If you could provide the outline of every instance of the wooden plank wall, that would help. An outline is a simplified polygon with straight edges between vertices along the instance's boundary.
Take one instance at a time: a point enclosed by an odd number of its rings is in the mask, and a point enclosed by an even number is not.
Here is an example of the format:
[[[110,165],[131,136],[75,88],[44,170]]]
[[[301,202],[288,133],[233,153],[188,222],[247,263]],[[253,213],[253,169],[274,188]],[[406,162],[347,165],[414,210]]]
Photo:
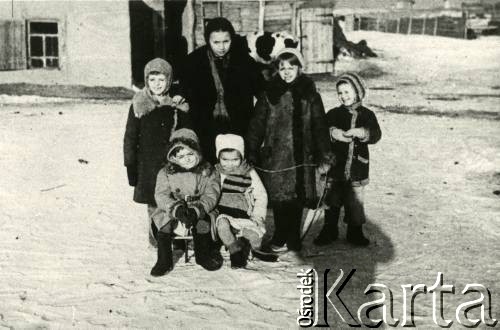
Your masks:
[[[333,22],[331,9],[327,8],[307,8],[299,10],[300,16],[300,27],[299,32],[302,38],[301,48],[306,64],[305,73],[324,73],[333,71]]]
[[[195,30],[195,44],[197,48],[205,43],[203,35],[203,19],[208,19],[219,16],[219,7],[220,9],[220,15],[230,20],[234,27],[237,33],[244,35],[250,32],[254,32],[259,30],[259,1],[224,1],[220,2],[220,6],[215,2],[208,2],[196,1],[195,6],[196,23]],[[278,31],[292,31],[292,24],[294,12],[293,9],[294,0],[287,0],[283,1],[265,1],[264,30],[273,32]],[[204,16],[202,8],[204,8]]]
[[[295,14],[293,10],[293,1],[266,1],[265,5],[264,26],[264,30],[272,32],[281,31],[292,31],[292,27],[293,15]]]
[[[26,59],[26,37],[24,21],[7,20],[3,21],[0,21],[0,70],[22,70],[27,68]]]

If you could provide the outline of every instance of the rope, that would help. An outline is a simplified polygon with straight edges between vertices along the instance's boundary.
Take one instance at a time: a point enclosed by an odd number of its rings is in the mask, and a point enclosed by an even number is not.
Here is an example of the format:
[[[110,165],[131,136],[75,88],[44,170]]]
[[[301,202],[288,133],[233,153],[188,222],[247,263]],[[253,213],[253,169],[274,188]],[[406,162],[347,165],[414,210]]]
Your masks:
[[[282,169],[276,170],[272,170],[264,169],[256,166],[252,166],[256,169],[263,172],[270,173],[276,173],[283,172],[295,169],[302,167],[316,167],[319,165],[315,164],[300,164],[294,166]]]
[[[325,183],[322,194],[319,200],[313,213],[311,221],[307,228],[301,236],[300,239],[301,243],[302,242],[308,233],[314,222],[321,205],[322,205],[328,189],[327,179],[325,177]],[[270,173],[275,173],[284,172],[290,170],[291,170],[302,167],[316,167],[319,165],[315,164],[300,164],[298,165],[278,170],[270,170],[264,169],[256,166],[252,166],[256,169],[263,172]]]

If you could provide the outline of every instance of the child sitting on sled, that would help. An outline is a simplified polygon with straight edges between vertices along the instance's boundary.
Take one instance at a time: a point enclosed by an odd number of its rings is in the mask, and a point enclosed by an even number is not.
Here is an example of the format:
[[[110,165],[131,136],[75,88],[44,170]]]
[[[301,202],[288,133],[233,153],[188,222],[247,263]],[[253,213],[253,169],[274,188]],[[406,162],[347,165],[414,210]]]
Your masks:
[[[222,265],[223,261],[220,251],[215,250],[212,238],[215,233],[213,226],[217,214],[215,208],[220,196],[220,181],[212,166],[202,158],[198,138],[192,130],[184,128],[172,133],[167,149],[166,164],[158,173],[156,182],[155,197],[158,208],[151,216],[158,230],[158,259],[151,271],[151,275],[156,276],[164,275],[173,269],[172,244],[172,235],[180,228],[192,228],[195,257],[196,262],[204,268],[211,271],[219,269]]]
[[[217,235],[229,251],[232,268],[245,268],[251,247],[254,251],[260,248],[265,229],[264,223],[267,211],[267,193],[257,173],[245,160],[244,147],[244,140],[240,135],[226,134],[216,136],[216,155],[218,162],[215,166],[217,174],[220,178],[221,186],[221,197],[217,208],[220,214],[216,220]]]

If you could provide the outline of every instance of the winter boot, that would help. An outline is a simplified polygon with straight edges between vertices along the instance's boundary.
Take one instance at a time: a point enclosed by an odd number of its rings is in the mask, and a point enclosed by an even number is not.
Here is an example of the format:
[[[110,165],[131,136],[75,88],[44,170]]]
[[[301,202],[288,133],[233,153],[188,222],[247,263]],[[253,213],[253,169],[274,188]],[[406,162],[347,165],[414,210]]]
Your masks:
[[[155,221],[150,220],[151,222],[149,233],[149,241],[150,245],[156,248],[157,246],[158,234],[158,230],[154,222]]]
[[[313,242],[316,246],[321,246],[329,244],[336,240],[338,237],[338,222],[340,210],[339,208],[333,208],[325,210],[325,222],[323,228],[319,234]]]
[[[231,268],[235,269],[236,268],[242,268],[246,267],[249,254],[250,250],[250,244],[246,239],[242,238],[238,238],[233,244],[229,246],[230,257],[231,263]]]
[[[222,261],[217,258],[213,252],[211,248],[211,243],[212,239],[210,233],[204,234],[200,234],[194,233],[193,236],[195,257],[196,263],[200,265],[205,269],[210,271],[214,271],[220,269],[222,265]]]
[[[172,243],[171,234],[167,233],[164,233],[160,231],[157,236],[158,238],[157,242],[158,246],[157,252],[158,256],[158,260],[154,266],[151,270],[151,276],[162,276],[170,272],[173,268]]]
[[[346,238],[348,242],[354,245],[359,246],[368,246],[370,242],[364,235],[362,230],[362,226],[361,225],[357,226],[352,225],[348,225]]]
[[[210,255],[213,260],[217,263],[220,263],[221,267],[223,263],[223,258],[221,253],[220,251],[223,244],[222,243],[220,240],[216,241],[210,240]]]

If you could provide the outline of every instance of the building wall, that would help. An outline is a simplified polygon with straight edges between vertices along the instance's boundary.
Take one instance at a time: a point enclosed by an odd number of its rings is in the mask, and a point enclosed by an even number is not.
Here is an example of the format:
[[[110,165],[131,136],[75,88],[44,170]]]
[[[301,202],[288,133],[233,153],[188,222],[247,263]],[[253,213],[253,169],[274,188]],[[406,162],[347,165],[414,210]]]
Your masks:
[[[21,21],[34,20],[58,20],[59,34],[59,52],[60,62],[59,69],[31,69],[7,71],[0,71],[0,83],[21,82],[40,84],[68,84],[95,86],[131,86],[131,52],[128,1],[73,1],[69,0],[61,1],[46,0],[48,1],[13,1],[13,12],[11,1],[0,1],[0,20],[8,20],[12,19]]]
[[[194,30],[195,47],[205,44],[203,33],[203,18],[208,19],[218,16],[223,16],[230,20],[234,27],[237,33],[242,35],[259,30],[259,0],[248,0],[244,1],[238,0],[226,0],[220,1],[218,5],[215,1],[210,3],[205,2],[202,7],[201,1],[196,1],[194,7],[194,13],[196,17],[196,24]],[[294,15],[293,4],[297,1],[289,0],[265,0],[264,30],[272,32],[283,31],[294,32],[294,28],[292,24],[294,21]],[[189,30],[190,26],[184,26],[185,31]]]

